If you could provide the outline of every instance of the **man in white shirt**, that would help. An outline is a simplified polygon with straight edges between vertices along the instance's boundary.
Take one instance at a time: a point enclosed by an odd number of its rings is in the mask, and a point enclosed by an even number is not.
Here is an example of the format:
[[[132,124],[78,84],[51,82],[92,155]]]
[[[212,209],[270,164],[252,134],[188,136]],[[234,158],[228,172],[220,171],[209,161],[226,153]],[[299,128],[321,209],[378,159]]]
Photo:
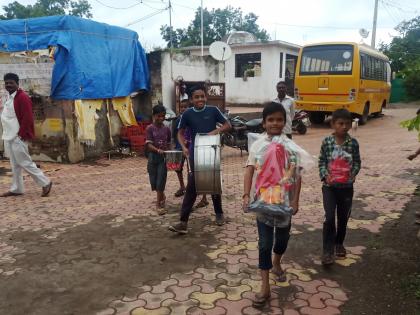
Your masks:
[[[32,102],[28,95],[23,90],[19,89],[19,77],[13,73],[8,73],[4,75],[5,88],[9,94],[9,96],[3,105],[3,109],[1,115],[1,121],[3,129],[2,139],[4,140],[4,146],[8,157],[9,157],[13,175],[11,187],[9,191],[0,195],[0,197],[6,197],[22,195],[24,192],[22,170],[28,172],[37,184],[42,187],[42,196],[45,197],[50,193],[52,182],[43,173],[32,160],[28,148],[28,143],[34,136],[34,124],[32,108]]]
[[[278,103],[279,103],[285,108],[286,112],[286,123],[284,127],[283,132],[284,133],[291,139],[292,139],[292,121],[295,115],[295,110],[294,99],[286,94],[286,86],[285,82],[281,81],[279,82],[278,82],[276,86],[277,92],[278,93],[277,98],[272,101]]]

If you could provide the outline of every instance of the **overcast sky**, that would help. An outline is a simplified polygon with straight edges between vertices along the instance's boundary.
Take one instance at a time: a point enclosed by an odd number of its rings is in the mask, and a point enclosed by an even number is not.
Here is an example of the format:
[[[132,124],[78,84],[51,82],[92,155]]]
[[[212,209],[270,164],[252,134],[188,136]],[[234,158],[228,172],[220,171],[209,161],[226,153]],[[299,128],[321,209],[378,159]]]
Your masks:
[[[300,45],[319,41],[333,41],[338,40],[360,42],[359,28],[365,28],[371,33],[375,0],[259,0],[255,1],[247,0],[203,0],[203,6],[209,8],[223,8],[227,5],[241,8],[244,13],[252,12],[259,16],[258,24],[267,30],[271,38],[295,43]],[[160,35],[160,25],[169,24],[169,14],[168,10],[159,13],[159,9],[167,8],[168,0],[89,0],[92,6],[93,20],[130,28],[138,33],[143,46],[148,50],[165,44]],[[389,42],[396,33],[394,28],[399,22],[413,18],[420,14],[420,2],[416,0],[379,0],[379,5],[376,43]],[[193,18],[195,9],[200,6],[200,0],[172,0],[172,21],[175,28],[185,28]],[[23,4],[34,4],[36,0],[18,0]],[[1,7],[13,1],[7,0],[0,0]],[[370,44],[370,36],[364,41]]]

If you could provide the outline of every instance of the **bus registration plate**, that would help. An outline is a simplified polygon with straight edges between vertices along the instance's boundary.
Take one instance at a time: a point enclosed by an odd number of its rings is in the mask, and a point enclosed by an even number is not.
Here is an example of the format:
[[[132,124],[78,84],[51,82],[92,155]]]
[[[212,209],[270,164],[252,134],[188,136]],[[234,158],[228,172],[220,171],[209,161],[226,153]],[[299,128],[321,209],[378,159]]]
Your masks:
[[[327,111],[327,107],[325,106],[319,106],[321,105],[317,106],[318,111]]]

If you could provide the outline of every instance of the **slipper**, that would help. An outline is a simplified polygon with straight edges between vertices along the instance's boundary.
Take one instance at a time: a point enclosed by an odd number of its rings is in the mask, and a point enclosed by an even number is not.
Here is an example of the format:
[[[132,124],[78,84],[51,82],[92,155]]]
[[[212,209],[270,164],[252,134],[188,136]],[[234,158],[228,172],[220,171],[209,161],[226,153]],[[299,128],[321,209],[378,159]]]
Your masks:
[[[52,184],[52,182],[49,183],[49,184],[43,187],[42,188],[42,192],[41,196],[43,197],[47,197],[49,194],[51,190]]]
[[[284,270],[278,271],[277,269],[273,269],[272,272],[272,273],[276,275],[277,278],[276,281],[281,282],[285,282],[287,281],[287,277],[285,272]]]
[[[198,204],[197,202],[196,208],[201,208],[205,207],[209,205],[209,202],[205,200],[201,200]]]
[[[160,205],[158,205],[162,208],[165,208],[166,202],[166,197],[165,195],[162,201],[161,199]]]
[[[168,212],[167,211],[166,209],[162,207],[158,207],[157,209],[157,213],[159,216],[164,215]]]
[[[8,191],[8,192],[1,194],[0,197],[4,197],[19,196],[23,194],[21,193],[16,193]]]
[[[271,296],[270,294],[266,296],[262,296],[258,293],[257,295],[256,293],[254,300],[252,302],[252,306],[255,308],[261,308],[269,301]]]
[[[180,197],[184,195],[185,193],[185,189],[181,189],[181,188],[173,195],[176,197]]]

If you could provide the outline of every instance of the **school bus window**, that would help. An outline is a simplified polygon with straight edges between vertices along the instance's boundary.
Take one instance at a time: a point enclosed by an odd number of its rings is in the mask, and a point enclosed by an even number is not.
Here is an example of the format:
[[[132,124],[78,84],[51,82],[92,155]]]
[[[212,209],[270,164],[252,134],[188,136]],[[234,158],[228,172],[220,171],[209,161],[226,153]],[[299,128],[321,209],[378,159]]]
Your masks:
[[[302,54],[300,72],[301,75],[316,75],[321,73],[332,74],[352,74],[353,56],[353,46],[349,45],[330,45],[328,46],[311,46],[303,49]]]
[[[361,61],[361,78],[364,79],[372,80],[387,81],[388,74],[387,73],[387,64],[384,60],[368,55],[362,54],[360,55]]]

